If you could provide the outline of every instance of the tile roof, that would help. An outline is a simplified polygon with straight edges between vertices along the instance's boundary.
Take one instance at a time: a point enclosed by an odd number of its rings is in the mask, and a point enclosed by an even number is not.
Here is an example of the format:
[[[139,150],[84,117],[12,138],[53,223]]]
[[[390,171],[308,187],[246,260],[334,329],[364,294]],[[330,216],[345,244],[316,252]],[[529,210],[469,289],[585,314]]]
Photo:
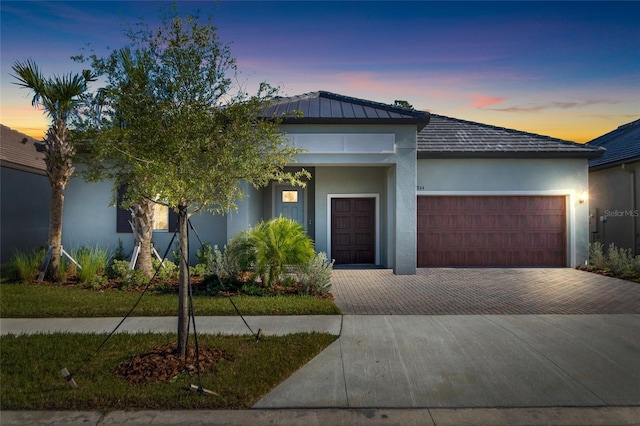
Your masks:
[[[602,151],[597,147],[589,147],[585,145],[541,135],[514,130],[432,114],[429,124],[419,132],[417,142],[418,158],[595,158],[602,155]]]
[[[34,145],[35,139],[8,127],[0,124],[1,129],[0,150],[0,162],[2,166],[41,174],[46,174],[46,166],[44,160],[44,154],[36,151]]]
[[[336,124],[414,124],[418,126],[418,130],[422,129],[429,121],[429,113],[425,112],[341,95],[325,91],[317,91],[296,96],[276,98],[272,105],[266,108],[264,112],[265,117],[277,116],[282,118],[285,124],[297,123]],[[293,116],[297,112],[301,112],[301,117]]]
[[[589,161],[589,168],[593,170],[609,167],[631,161],[640,161],[640,119],[634,121],[621,126],[614,130],[587,143],[588,146],[605,148],[606,150],[603,156]]]

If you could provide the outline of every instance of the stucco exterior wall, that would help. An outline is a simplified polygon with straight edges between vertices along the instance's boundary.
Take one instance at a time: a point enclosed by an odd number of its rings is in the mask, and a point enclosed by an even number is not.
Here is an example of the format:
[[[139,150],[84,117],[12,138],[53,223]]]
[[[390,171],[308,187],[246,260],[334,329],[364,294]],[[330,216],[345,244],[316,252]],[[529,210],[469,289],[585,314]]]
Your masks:
[[[593,216],[591,228],[591,242],[598,241],[608,247],[611,243],[620,248],[632,249],[636,255],[640,254],[640,239],[638,235],[640,231],[640,213],[638,205],[640,198],[640,160],[629,164],[625,164],[624,168],[620,165],[589,173],[589,179],[590,209]]]
[[[76,249],[84,245],[106,247],[112,250],[116,249],[118,245],[118,239],[122,241],[125,252],[131,254],[133,247],[133,235],[129,233],[116,233],[116,206],[111,206],[113,185],[111,181],[104,181],[92,183],[84,182],[81,177],[75,176],[67,186],[63,218],[63,246],[72,250]],[[226,218],[222,216],[215,216],[207,212],[203,212],[191,218],[192,223],[203,242],[222,247],[226,241]],[[155,231],[153,237],[154,245],[161,256],[165,252],[174,234],[164,231]],[[199,248],[198,238],[190,232],[190,262],[195,265],[196,261],[195,253]],[[171,258],[171,251],[176,247],[172,246],[168,251]]]
[[[583,264],[588,258],[589,228],[589,201],[580,204],[579,195],[589,189],[587,159],[420,159],[417,165],[417,183],[418,195],[565,195],[567,200],[567,266],[573,267]]]
[[[346,167],[316,167],[316,209],[315,213],[316,235],[315,243],[317,252],[323,251],[330,255],[330,249],[328,243],[330,231],[328,217],[330,207],[328,199],[329,194],[338,195],[343,194],[369,196],[373,197],[378,196],[380,200],[380,206],[387,205],[386,186],[386,168],[378,167],[362,167],[358,168]],[[389,228],[389,218],[385,211],[380,207],[380,224],[380,244],[378,258],[385,259],[388,252],[388,234],[384,231]]]
[[[283,125],[283,132],[289,135],[302,134],[392,134],[394,139],[394,153],[349,153],[331,154],[307,152],[297,156],[295,166],[314,166],[316,172],[314,177],[315,191],[315,233],[316,247],[318,251],[328,251],[327,235],[329,231],[327,221],[327,194],[347,194],[380,193],[380,251],[378,257],[379,261],[383,266],[394,269],[395,274],[415,274],[416,266],[416,137],[417,129],[414,125]]]
[[[4,264],[10,261],[15,251],[19,250],[24,252],[41,247],[46,247],[48,239],[49,208],[51,197],[51,191],[47,176],[14,169],[6,167],[0,167],[0,191],[2,198],[0,205],[1,235],[0,263]]]

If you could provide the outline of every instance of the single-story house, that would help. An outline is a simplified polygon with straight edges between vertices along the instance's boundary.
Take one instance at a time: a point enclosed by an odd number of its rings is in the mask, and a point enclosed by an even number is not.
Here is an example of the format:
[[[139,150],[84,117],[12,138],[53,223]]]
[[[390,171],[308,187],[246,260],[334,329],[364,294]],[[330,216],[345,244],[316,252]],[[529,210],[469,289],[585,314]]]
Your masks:
[[[606,246],[613,244],[617,247],[632,250],[633,254],[640,255],[640,209],[639,205],[640,195],[640,118],[620,127],[587,143],[587,146],[606,148],[604,156],[589,160],[590,226],[591,242],[600,242]]]
[[[304,225],[319,251],[323,251],[338,264],[368,264],[393,269],[396,274],[414,274],[417,267],[505,267],[509,266],[570,267],[584,263],[588,257],[589,228],[588,203],[582,196],[588,189],[587,161],[603,154],[601,149],[538,135],[440,116],[410,109],[320,91],[297,96],[280,98],[265,111],[265,117],[285,114],[281,127],[291,143],[307,151],[298,155],[292,168],[303,167],[313,175],[305,189],[275,183],[258,190],[246,185],[247,196],[235,212],[222,216],[201,214],[193,218],[194,227],[205,242],[222,246],[228,239],[257,222],[281,215],[294,218]],[[115,247],[119,239],[130,249],[132,237],[117,232],[117,209],[108,207],[111,184],[106,182],[88,184],[76,177],[68,186],[65,207],[63,245],[106,244]],[[153,236],[158,251],[164,250],[172,235],[164,224]],[[303,112],[301,117],[286,114],[293,111]],[[192,242],[193,253],[198,247]]]
[[[0,124],[0,192],[1,196],[0,209],[1,230],[0,235],[0,263],[3,264],[9,261],[16,250],[27,251],[47,245],[49,209],[51,193],[44,160],[44,154],[36,152],[34,145],[35,139]]]

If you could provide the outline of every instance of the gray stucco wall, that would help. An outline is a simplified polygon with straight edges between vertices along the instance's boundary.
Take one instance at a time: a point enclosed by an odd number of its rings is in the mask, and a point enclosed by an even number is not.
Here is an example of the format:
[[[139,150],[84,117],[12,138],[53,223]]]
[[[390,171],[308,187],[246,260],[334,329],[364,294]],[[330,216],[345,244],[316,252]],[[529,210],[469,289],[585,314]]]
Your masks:
[[[607,246],[613,243],[616,247],[634,250],[635,254],[640,254],[640,239],[637,234],[640,230],[640,213],[638,205],[640,201],[640,162],[627,163],[624,168],[620,165],[589,173],[589,180],[590,208],[593,215],[591,230],[591,241],[598,241]],[[607,221],[601,221],[602,217]]]
[[[375,230],[380,233],[380,244],[378,258],[383,259],[388,259],[388,239],[389,219],[386,212],[382,207],[387,204],[386,187],[386,168],[380,167],[316,167],[315,171],[316,179],[316,209],[315,213],[316,233],[316,251],[330,253],[330,247],[328,247],[328,236],[330,232],[328,220],[329,209],[328,200],[328,194],[340,195],[344,194],[370,196],[378,196],[380,203],[380,230]],[[383,266],[389,267],[391,266],[383,263]]]
[[[583,264],[588,258],[589,228],[589,201],[580,204],[578,197],[581,192],[588,191],[589,185],[586,159],[418,159],[417,176],[418,195],[551,195],[564,195],[567,199],[567,266],[575,266]]]
[[[65,200],[63,223],[63,247],[73,250],[85,245],[106,247],[112,250],[117,248],[119,239],[121,240],[126,253],[131,253],[133,246],[133,237],[131,233],[116,233],[116,208],[111,206],[113,185],[110,180],[93,183],[84,182],[81,177],[77,176],[72,179],[67,188]],[[226,242],[226,218],[222,216],[215,216],[210,213],[203,212],[192,217],[191,221],[198,234],[203,242],[222,247]],[[161,256],[165,252],[174,234],[162,231],[155,231],[153,237],[154,245]],[[195,254],[199,247],[199,242],[196,236],[190,231],[190,262],[195,265],[196,259]],[[174,245],[169,250],[169,258]]]
[[[380,193],[380,250],[379,257],[381,265],[394,269],[395,274],[415,274],[416,266],[416,129],[415,125],[285,125],[282,130],[289,134],[329,134],[333,133],[352,134],[386,133],[394,135],[395,152],[374,154],[357,153],[324,154],[311,152],[298,155],[296,166],[316,166],[314,178],[316,203],[315,222],[315,233],[316,247],[318,251],[327,251],[327,194],[343,194]],[[375,174],[371,175],[372,170],[376,170]]]
[[[0,263],[4,264],[10,261],[15,251],[19,250],[25,252],[41,247],[46,247],[48,239],[49,208],[51,197],[51,191],[47,176],[18,170],[6,167],[0,167],[0,190],[1,198],[0,205],[1,235]]]

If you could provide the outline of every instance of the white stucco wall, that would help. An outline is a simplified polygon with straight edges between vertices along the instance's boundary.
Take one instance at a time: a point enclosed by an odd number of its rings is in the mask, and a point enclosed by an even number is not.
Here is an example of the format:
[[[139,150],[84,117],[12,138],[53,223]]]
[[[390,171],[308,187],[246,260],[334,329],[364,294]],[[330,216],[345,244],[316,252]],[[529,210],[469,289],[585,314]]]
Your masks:
[[[583,264],[588,258],[589,228],[589,202],[580,203],[579,195],[589,189],[587,159],[420,159],[417,166],[417,183],[418,195],[565,195],[567,200],[567,266],[573,267]]]

